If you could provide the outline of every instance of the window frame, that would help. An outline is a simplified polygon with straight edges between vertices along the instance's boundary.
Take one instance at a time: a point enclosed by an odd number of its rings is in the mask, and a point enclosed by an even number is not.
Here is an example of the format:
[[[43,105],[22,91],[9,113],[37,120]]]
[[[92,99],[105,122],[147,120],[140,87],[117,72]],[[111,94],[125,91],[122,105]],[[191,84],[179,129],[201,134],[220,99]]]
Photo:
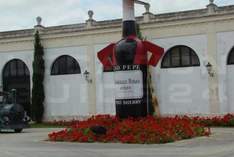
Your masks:
[[[73,57],[69,55],[62,55],[58,57],[53,61],[51,68],[50,73],[51,76],[68,75],[72,75],[81,74],[81,70],[80,65],[77,60]],[[74,67],[73,72],[69,71],[68,66],[69,65],[68,62],[68,58],[71,59],[72,63],[73,65],[74,63]],[[57,70],[56,71],[53,69],[57,68]],[[64,62],[61,61],[64,59]],[[64,71],[63,67],[64,68],[66,69]],[[63,68],[61,68],[62,66]]]
[[[176,46],[175,46],[171,48],[167,51],[163,57],[162,61],[161,62],[161,69],[180,68],[191,67],[199,67],[200,65],[200,60],[196,52],[191,48],[187,46],[183,45],[178,45]],[[190,64],[188,65],[183,65],[182,58],[182,53],[183,53],[182,49],[185,48],[189,49],[189,60]],[[178,48],[179,50],[179,65],[172,65],[172,59],[173,61],[172,54],[173,50]],[[198,62],[198,64],[192,64],[193,61],[193,57],[197,57],[196,58]],[[169,66],[166,66],[165,67],[164,62],[167,58],[169,61]]]

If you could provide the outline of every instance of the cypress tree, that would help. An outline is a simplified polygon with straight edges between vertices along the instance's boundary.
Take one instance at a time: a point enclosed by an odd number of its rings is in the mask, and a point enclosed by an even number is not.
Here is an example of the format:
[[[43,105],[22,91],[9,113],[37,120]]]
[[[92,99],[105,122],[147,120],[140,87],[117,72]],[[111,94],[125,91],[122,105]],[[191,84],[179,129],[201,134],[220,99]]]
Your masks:
[[[44,101],[45,97],[44,90],[44,78],[45,68],[43,56],[44,56],[44,52],[43,47],[41,44],[39,32],[37,31],[34,36],[34,52],[33,71],[33,75],[32,82],[33,80],[32,97],[32,119],[37,123],[41,123],[43,119],[44,109]]]

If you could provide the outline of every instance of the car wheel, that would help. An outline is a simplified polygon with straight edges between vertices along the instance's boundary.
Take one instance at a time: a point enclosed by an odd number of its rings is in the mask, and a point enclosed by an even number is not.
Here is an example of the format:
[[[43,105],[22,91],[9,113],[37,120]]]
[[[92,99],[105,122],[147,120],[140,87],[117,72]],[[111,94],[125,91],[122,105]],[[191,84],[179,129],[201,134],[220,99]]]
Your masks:
[[[14,130],[16,134],[17,133],[21,133],[23,129],[19,128],[21,129],[16,129]]]

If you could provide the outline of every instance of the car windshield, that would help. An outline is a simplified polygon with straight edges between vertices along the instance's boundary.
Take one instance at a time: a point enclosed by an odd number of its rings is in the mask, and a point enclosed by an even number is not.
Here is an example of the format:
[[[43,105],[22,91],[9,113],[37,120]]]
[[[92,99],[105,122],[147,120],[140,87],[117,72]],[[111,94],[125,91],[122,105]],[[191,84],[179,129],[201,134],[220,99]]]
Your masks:
[[[8,111],[12,108],[13,104],[3,104],[1,105],[0,106],[0,110],[3,111]]]
[[[10,110],[8,109],[12,108],[13,104],[6,104],[8,105],[4,105],[3,108],[7,110]]]

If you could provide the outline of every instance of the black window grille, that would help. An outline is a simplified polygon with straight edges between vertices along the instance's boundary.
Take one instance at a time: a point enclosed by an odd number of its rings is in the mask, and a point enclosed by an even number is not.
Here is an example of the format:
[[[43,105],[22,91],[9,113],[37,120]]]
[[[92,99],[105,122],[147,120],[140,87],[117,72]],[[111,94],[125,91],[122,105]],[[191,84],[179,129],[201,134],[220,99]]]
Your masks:
[[[51,75],[65,75],[76,74],[80,74],[81,72],[81,70],[79,64],[76,60],[76,59],[72,57],[67,55],[63,55],[63,56],[58,57],[54,62],[51,69]]]
[[[232,50],[230,52],[228,56],[228,60],[227,64],[229,65],[233,65],[234,63],[234,48],[232,48]]]
[[[22,61],[18,59],[14,59],[10,61],[5,65],[3,75],[4,78],[13,77],[22,77],[29,76],[29,71],[25,63]]]
[[[172,68],[185,67],[200,66],[200,62],[198,57],[194,50],[186,46],[176,46],[167,51],[167,52],[164,56],[162,60],[161,67],[162,68]]]

